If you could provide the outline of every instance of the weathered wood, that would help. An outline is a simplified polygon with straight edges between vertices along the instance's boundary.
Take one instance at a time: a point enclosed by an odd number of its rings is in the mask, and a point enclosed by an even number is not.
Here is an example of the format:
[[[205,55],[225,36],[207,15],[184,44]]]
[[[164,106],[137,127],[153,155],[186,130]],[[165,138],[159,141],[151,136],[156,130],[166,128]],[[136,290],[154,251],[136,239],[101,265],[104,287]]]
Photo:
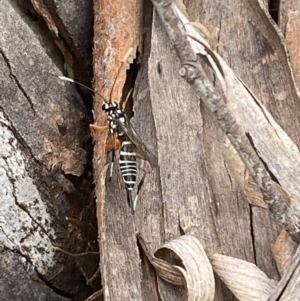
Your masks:
[[[281,37],[272,26],[272,22],[268,18],[261,10],[258,4],[254,1],[249,1],[242,4],[239,1],[231,2],[230,6],[226,5],[222,2],[214,3],[215,9],[210,5],[213,5],[208,0],[200,3],[189,3],[188,8],[190,15],[196,18],[196,12],[199,10],[201,22],[212,32],[218,32],[219,40],[219,44],[218,51],[227,62],[230,62],[231,66],[234,70],[268,108],[275,119],[280,123],[297,144],[297,137],[299,130],[299,103],[297,93],[294,85],[292,79]],[[260,223],[260,219],[255,213],[252,217],[258,231],[254,233],[256,243],[261,240],[262,232],[268,231],[269,227],[264,228]],[[264,262],[270,262],[271,253],[264,246]],[[222,9],[222,19],[220,20],[217,11]],[[260,245],[267,244],[263,240]],[[267,216],[265,216],[264,221],[266,221]],[[268,270],[272,270],[271,265]],[[271,89],[272,92],[267,92]]]
[[[87,239],[65,221],[67,216],[80,220],[92,222],[96,218],[86,208],[91,205],[91,185],[86,185],[86,180],[82,177],[86,160],[85,143],[89,138],[84,105],[74,88],[69,84],[62,83],[56,76],[61,75],[41,45],[37,37],[26,24],[16,10],[11,6],[9,1],[0,1],[0,24],[1,36],[0,40],[1,116],[1,145],[0,149],[1,187],[0,239],[2,248],[1,259],[1,300],[68,300],[74,296],[79,300],[85,299],[92,291],[83,276],[91,277],[96,270],[99,257],[94,255],[78,258],[56,251],[53,246],[59,247],[70,252],[76,253],[90,250]],[[96,289],[97,283],[90,284]],[[93,263],[92,269],[86,267]]]
[[[241,230],[249,227],[249,219],[247,222],[247,204],[234,209],[236,213],[233,215],[228,203],[238,191],[238,187],[234,184],[232,185],[226,169],[222,173],[222,168],[218,167],[218,158],[222,158],[219,147],[211,148],[206,153],[204,149],[203,136],[203,120],[200,105],[190,88],[184,84],[183,80],[179,78],[178,73],[180,66],[175,54],[170,44],[165,42],[168,38],[158,20],[156,18],[152,32],[152,47],[149,62],[149,82],[151,102],[155,118],[155,123],[158,140],[157,145],[160,168],[160,172],[162,195],[161,201],[156,201],[161,207],[163,214],[163,240],[167,241],[179,235],[181,229],[187,234],[195,235],[205,246],[214,250],[219,250],[237,257],[246,256],[248,260],[252,261],[250,238],[248,233]],[[239,218],[241,232],[234,237],[239,237],[239,242],[248,247],[244,249],[232,248],[232,233],[228,230],[234,227]],[[212,126],[209,132],[209,137],[218,136],[218,128],[215,123],[211,122]],[[209,189],[209,185],[218,185],[218,194],[212,196]],[[152,232],[151,238],[146,237],[146,241],[157,241],[158,233]],[[209,170],[217,170],[218,174],[209,179],[208,174]],[[150,207],[147,216],[151,214]],[[161,87],[169,87],[162,90]]]
[[[155,20],[153,24],[149,65],[143,65],[140,71],[134,96],[137,100],[133,122],[146,143],[153,149],[152,135],[158,137],[157,146],[160,168],[148,176],[142,191],[135,217],[136,227],[149,243],[149,247],[154,251],[161,242],[177,236],[183,231],[196,236],[206,245],[218,252],[256,262],[270,277],[278,277],[275,265],[271,259],[270,242],[274,241],[278,231],[276,225],[269,219],[268,212],[260,208],[253,208],[251,214],[243,195],[243,187],[247,185],[247,179],[244,175],[243,164],[237,159],[209,112],[198,103],[189,88],[183,92],[183,83],[177,76],[178,65],[174,65],[176,58],[159,23]],[[201,4],[206,12],[205,17],[217,26],[213,29],[219,30],[220,44],[216,43],[216,47],[223,47],[224,56],[235,65],[238,74],[246,74],[243,79],[264,102],[270,85],[275,81],[275,77],[267,78],[264,84],[261,77],[262,70],[256,73],[257,68],[272,68],[276,74],[278,66],[266,54],[273,46],[276,59],[286,57],[280,36],[274,29],[270,20],[255,1],[249,1],[245,9],[238,2],[227,5],[209,2]],[[289,94],[294,101],[291,108],[283,108],[289,112],[293,112],[297,99],[296,90],[290,81],[291,77],[289,68],[286,61],[280,61],[285,76],[282,82],[276,82],[276,89],[280,90],[279,95],[289,86]],[[252,82],[253,74],[257,77],[256,82],[264,85],[264,95],[247,83]],[[281,115],[288,113],[275,109],[277,99],[271,95],[274,104],[273,111],[281,116],[281,125],[285,125]],[[226,21],[220,29],[219,9],[225,10]],[[265,35],[271,36],[264,40],[264,47],[261,52],[260,45],[257,41],[257,33],[263,39]],[[245,52],[251,59],[251,68],[244,68]],[[243,23],[250,9],[251,14],[250,29]],[[188,2],[188,12],[192,15],[198,11],[192,7],[193,2]],[[222,287],[218,291],[216,299],[224,297],[226,289]],[[231,11],[242,11],[240,18],[232,18]],[[243,33],[243,40],[236,39],[236,28]],[[226,44],[236,40],[239,44],[238,50],[234,44],[228,48]],[[130,237],[130,232],[119,229],[125,237]],[[96,178],[103,184],[105,179],[98,174]],[[134,250],[129,249],[124,253],[133,256]],[[253,51],[246,45],[259,45]],[[260,60],[268,61],[268,66],[259,64]],[[154,116],[149,113],[149,99]],[[125,225],[128,217],[127,213],[122,219]],[[105,211],[100,206],[101,220]],[[108,232],[104,228],[100,232],[107,236]],[[149,291],[149,284],[144,290],[142,281],[142,291]],[[145,276],[150,276],[152,272],[144,271]],[[232,296],[226,295],[225,300],[232,300]],[[111,201],[115,207],[117,197]],[[105,242],[109,242],[108,237],[102,246],[107,249]],[[119,269],[123,266],[115,264],[114,267]],[[135,281],[140,282],[139,272]],[[118,182],[113,178],[113,187]],[[101,199],[106,195],[99,193]],[[209,29],[214,25],[206,24]],[[124,194],[120,199],[124,203]],[[111,262],[104,268],[110,268]],[[133,281],[129,273],[128,280]],[[237,231],[232,235],[232,228]],[[242,178],[236,180],[237,175]],[[285,129],[291,126],[286,124]],[[155,131],[151,130],[155,125]],[[136,266],[136,261],[132,259]]]
[[[292,78],[290,72],[289,72],[287,63],[285,60],[285,67],[286,72],[285,76],[290,78],[291,80]],[[294,85],[293,84],[293,80],[289,81],[289,84],[292,89],[292,91],[294,94],[295,95],[296,90]],[[264,244],[266,240],[263,237],[262,233],[261,231],[260,236],[261,242],[264,242]],[[296,104],[297,100],[297,94],[294,100],[294,105],[298,105]],[[263,250],[263,248],[260,248],[258,245],[256,246],[258,250]],[[264,260],[266,263],[269,258],[265,257]],[[286,87],[282,86],[282,90],[286,89],[284,88]],[[270,26],[269,25],[270,32],[272,30]],[[257,7],[258,11],[261,8]],[[258,231],[260,231],[262,230],[257,228]],[[282,54],[286,57],[285,53]],[[270,22],[268,23],[272,25],[272,23]],[[276,231],[276,228],[273,229]],[[285,108],[288,109],[289,111],[289,108]],[[217,11],[217,10],[218,9],[214,10]],[[267,17],[266,20],[268,20]],[[263,219],[264,221],[266,220],[264,219]],[[211,20],[213,19],[212,17]],[[255,224],[254,227],[256,226]],[[275,231],[274,234],[276,233]],[[195,13],[195,10],[194,11]],[[280,35],[279,36],[280,38]],[[243,42],[244,44],[244,41]],[[254,212],[255,214],[255,211]],[[274,235],[273,236],[274,238]],[[261,264],[260,265],[261,267]]]

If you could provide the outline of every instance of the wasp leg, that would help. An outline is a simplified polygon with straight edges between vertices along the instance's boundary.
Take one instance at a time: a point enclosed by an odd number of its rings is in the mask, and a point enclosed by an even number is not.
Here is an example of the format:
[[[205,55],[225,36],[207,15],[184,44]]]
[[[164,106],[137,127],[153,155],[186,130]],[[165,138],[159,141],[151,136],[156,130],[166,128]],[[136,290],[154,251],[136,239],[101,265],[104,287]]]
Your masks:
[[[118,137],[117,133],[113,133],[112,140],[106,143],[105,146],[109,148],[112,148],[112,154],[110,170],[110,179],[111,181],[113,170],[113,165],[115,158],[115,151],[121,147],[122,142]]]
[[[117,133],[113,133],[112,140],[108,142],[105,143],[105,146],[108,148],[112,148],[116,150],[117,150],[121,147],[122,143],[122,142],[118,137]]]
[[[144,181],[146,177],[151,171],[150,169],[146,170],[148,169],[142,169],[143,171],[144,172],[142,177],[139,183],[137,188],[137,192],[134,202],[133,210],[135,211],[136,206],[139,193],[143,185]],[[141,159],[143,159],[143,157],[141,155],[137,154],[137,157]]]
[[[95,136],[96,138],[95,133],[98,131],[103,131],[108,129],[108,125],[104,126],[99,126],[92,124],[89,125],[89,126],[92,138],[95,140]]]
[[[106,155],[107,157],[110,153],[112,154],[111,156],[111,160],[110,164],[111,162],[110,172],[109,181],[111,181],[113,169],[113,164],[115,157],[115,149],[113,148],[110,149],[106,151]]]
[[[108,129],[108,125],[102,126],[98,126],[94,124],[90,124],[89,127],[91,131],[101,131],[106,130]]]
[[[113,172],[113,166],[115,159],[116,155],[115,157],[115,149],[113,148],[109,151],[111,151],[111,157],[110,168],[109,181],[111,181]]]

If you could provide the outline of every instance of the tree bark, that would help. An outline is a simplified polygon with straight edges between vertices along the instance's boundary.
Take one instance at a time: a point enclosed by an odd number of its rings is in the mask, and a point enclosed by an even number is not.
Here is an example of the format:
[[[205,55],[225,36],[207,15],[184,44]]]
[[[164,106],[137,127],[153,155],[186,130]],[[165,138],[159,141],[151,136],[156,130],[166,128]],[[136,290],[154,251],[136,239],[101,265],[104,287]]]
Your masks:
[[[96,243],[82,236],[83,231],[77,230],[86,223],[95,222],[94,207],[91,191],[91,178],[86,175],[85,165],[87,161],[86,155],[88,148],[86,144],[89,138],[85,107],[80,97],[72,85],[60,81],[57,76],[62,74],[55,65],[57,54],[49,42],[49,36],[40,36],[40,41],[36,34],[41,20],[28,3],[20,5],[6,1],[0,1],[0,25],[1,29],[0,56],[1,65],[0,72],[1,82],[0,103],[1,135],[0,159],[1,173],[1,187],[0,200],[1,204],[0,223],[1,254],[0,258],[1,270],[0,300],[84,300],[95,289],[99,289],[99,275],[95,282],[88,285],[87,281],[96,272],[99,259]],[[96,251],[96,253],[87,253],[83,256],[73,256],[72,253]],[[42,45],[46,46],[52,59],[46,53],[46,49]],[[95,251],[90,247],[94,243]]]

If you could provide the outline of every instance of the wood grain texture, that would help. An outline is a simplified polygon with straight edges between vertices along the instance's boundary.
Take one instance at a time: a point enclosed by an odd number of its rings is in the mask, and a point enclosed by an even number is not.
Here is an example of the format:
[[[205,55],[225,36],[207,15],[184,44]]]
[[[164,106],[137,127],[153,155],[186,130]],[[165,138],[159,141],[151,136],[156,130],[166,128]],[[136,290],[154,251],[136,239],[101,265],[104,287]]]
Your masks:
[[[212,5],[205,1],[198,4],[190,3],[189,11],[192,19],[196,18],[196,11],[200,13],[201,22],[209,29],[213,32],[218,31],[219,53],[230,65],[239,77],[244,81],[267,108],[275,119],[283,128],[292,139],[297,143],[297,135],[299,135],[299,97],[295,88],[291,73],[283,40],[283,34],[274,26],[274,22],[261,8],[258,1],[252,0],[242,2],[236,1],[228,3],[222,1],[216,2]],[[222,18],[217,17],[216,11],[222,11]],[[239,39],[233,39],[237,35]]]
[[[152,253],[164,243],[185,233],[196,236],[205,247],[219,253],[253,262],[271,278],[279,277],[270,249],[278,233],[278,228],[269,215],[268,211],[248,204],[248,178],[244,165],[218,126],[213,117],[178,73],[180,65],[174,50],[156,14],[153,20],[150,0],[144,3],[144,16],[142,20],[141,1],[100,1],[95,1],[95,31],[94,68],[96,89],[108,99],[122,58],[131,46],[141,52],[138,76],[135,83],[132,124],[152,152],[158,156],[159,166],[147,176],[139,196],[135,217],[131,215],[126,200],[126,192],[116,163],[111,181],[107,175],[105,145],[106,133],[97,133],[94,160],[102,283],[105,300],[160,300],[161,296],[173,295],[172,300],[182,300],[183,288],[168,287],[159,280],[136,241],[135,233],[140,232]],[[88,138],[82,103],[76,97],[70,84],[63,84],[48,76],[49,72],[58,74],[37,43],[14,15],[12,24],[1,41],[1,71],[5,79],[1,101],[5,114],[0,116],[1,122],[6,130],[2,145],[7,145],[18,166],[8,164],[11,154],[1,161],[3,185],[12,191],[6,212],[18,210],[19,217],[25,223],[17,229],[18,236],[8,236],[13,241],[22,241],[20,257],[11,260],[18,261],[21,257],[32,258],[37,245],[48,250],[52,242],[75,252],[87,248],[77,232],[67,238],[65,216],[80,217],[82,213],[94,219],[84,197],[80,205],[74,201],[83,195],[65,175],[80,176],[84,170],[85,154],[84,144]],[[299,101],[288,62],[282,37],[258,2],[253,0],[235,1],[183,1],[187,6],[187,12],[195,21],[199,19],[207,27],[216,48],[234,70],[268,108],[276,119],[298,144]],[[90,58],[78,44],[84,36],[79,37],[80,19],[87,20],[89,16],[76,9],[88,3],[51,1],[50,17],[57,30],[75,47],[64,55],[77,65],[79,56],[84,60],[82,75]],[[55,287],[83,299],[89,289],[78,280],[82,274],[75,267],[78,262],[71,256],[50,253],[47,258],[33,257],[39,273],[49,266],[54,255],[60,259],[43,277]],[[216,276],[216,300],[236,300]],[[112,95],[113,100],[120,101],[126,75],[124,65]],[[96,96],[94,109],[96,124],[106,125],[106,118],[101,109],[102,101]],[[55,300],[55,296],[43,287],[43,283],[35,282],[40,292]],[[36,185],[42,187],[42,199],[49,207],[42,206],[31,179]],[[24,235],[23,230],[31,224],[38,227],[33,236]],[[37,202],[33,207],[20,191],[31,191],[29,198]],[[35,299],[35,293],[31,290],[23,294],[27,299]],[[60,235],[51,232],[50,223],[54,224]],[[24,266],[20,265],[15,276],[24,273]],[[10,24],[1,14],[2,26]],[[17,178],[6,172],[12,169],[17,173]],[[97,268],[98,258],[94,262],[85,263]],[[12,246],[8,244],[8,256],[12,254]],[[15,178],[22,179],[21,184],[14,184]],[[6,231],[1,237],[8,243]],[[144,44],[139,43],[144,32]],[[30,77],[27,72],[40,75]],[[56,21],[63,17],[63,24]],[[12,291],[12,299],[18,292]],[[72,282],[66,275],[72,275]]]
[[[207,247],[219,252],[253,262],[258,261],[259,266],[265,270],[272,277],[278,277],[274,262],[270,262],[270,250],[264,246],[266,236],[258,239],[260,231],[266,231],[268,241],[273,241],[276,236],[276,225],[269,219],[267,210],[262,211],[264,223],[263,229],[253,226],[249,207],[243,195],[243,187],[238,186],[241,181],[236,179],[237,170],[243,181],[244,166],[234,155],[231,148],[210,114],[196,99],[192,91],[177,74],[180,65],[164,31],[158,19],[154,18],[152,27],[151,46],[149,61],[141,67],[134,96],[136,100],[135,107],[135,116],[132,121],[139,134],[152,150],[156,145],[160,168],[149,175],[142,190],[135,216],[136,228],[149,244],[149,248],[155,251],[160,244],[178,236],[183,232],[194,235]],[[217,281],[218,286],[216,300],[235,300],[226,288]],[[152,271],[143,269],[143,278],[151,279]],[[149,291],[149,281],[142,283],[142,291]],[[259,256],[256,260],[253,246],[258,249]],[[159,290],[162,295],[166,293],[159,284]],[[153,135],[157,139],[157,143],[153,143]],[[149,105],[153,113],[154,118],[149,112]],[[180,299],[180,293],[175,298]],[[274,233],[271,228],[275,227]],[[263,252],[266,248],[267,254]]]
[[[205,247],[237,257],[252,261],[250,231],[249,227],[250,223],[247,213],[249,209],[247,203],[242,203],[243,198],[236,183],[230,177],[222,159],[224,150],[219,146],[218,137],[223,137],[210,114],[201,107],[193,92],[178,75],[179,63],[170,43],[163,43],[168,39],[159,21],[155,19],[153,23],[151,53],[149,61],[149,83],[151,99],[158,141],[157,145],[160,169],[160,176],[162,196],[161,203],[163,222],[163,240],[167,241],[179,235],[180,231],[196,236]],[[208,120],[210,127],[204,133],[204,123]],[[234,236],[230,229],[236,229]],[[220,295],[225,294],[221,288]],[[207,149],[205,144],[209,142]]]

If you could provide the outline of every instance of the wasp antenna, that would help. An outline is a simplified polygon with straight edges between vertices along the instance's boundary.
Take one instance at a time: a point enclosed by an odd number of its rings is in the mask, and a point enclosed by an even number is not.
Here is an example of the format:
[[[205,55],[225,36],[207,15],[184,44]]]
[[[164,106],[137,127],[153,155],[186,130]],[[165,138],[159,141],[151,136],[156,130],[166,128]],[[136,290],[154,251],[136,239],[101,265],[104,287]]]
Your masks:
[[[124,63],[128,60],[129,55],[132,53],[133,49],[133,47],[130,47],[124,56],[121,62]]]
[[[125,63],[127,62],[128,58],[132,52],[133,51],[133,47],[130,47],[126,53],[121,61],[121,65],[120,65],[116,76],[113,83],[110,94],[110,98],[109,98],[111,102],[113,90],[121,71],[124,64]]]
[[[93,89],[83,84],[68,77],[62,76],[58,76],[58,78],[64,81],[68,81],[83,87],[88,90],[99,96],[106,102],[108,102],[101,94],[97,92]]]
[[[74,83],[75,81],[72,79],[68,77],[62,76],[58,76],[58,78],[65,81],[69,81]]]
[[[89,87],[83,84],[68,77],[62,76],[58,76],[59,78],[60,79],[64,81],[68,81],[73,83],[76,84],[77,84],[94,93],[98,93],[96,91]]]

